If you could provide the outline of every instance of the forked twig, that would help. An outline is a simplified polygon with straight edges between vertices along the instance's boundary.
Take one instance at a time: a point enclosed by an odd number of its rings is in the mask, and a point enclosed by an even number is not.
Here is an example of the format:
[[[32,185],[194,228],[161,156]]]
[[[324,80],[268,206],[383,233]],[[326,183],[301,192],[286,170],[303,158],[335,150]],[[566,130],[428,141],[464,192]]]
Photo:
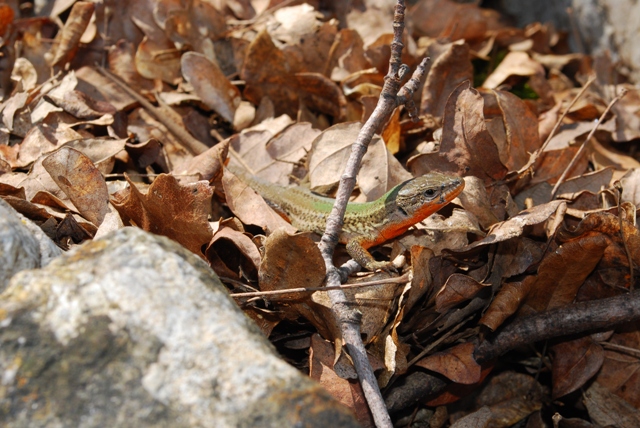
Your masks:
[[[332,310],[339,323],[343,342],[353,362],[366,399],[377,427],[392,427],[392,423],[384,402],[360,335],[360,322],[362,314],[352,308],[342,290],[334,288],[340,285],[340,275],[338,270],[333,264],[332,258],[342,226],[348,200],[355,185],[356,176],[361,164],[362,159],[373,136],[383,126],[400,102],[406,103],[412,117],[416,119],[416,107],[410,103],[411,96],[417,89],[419,81],[425,69],[426,61],[425,58],[415,72],[413,77],[400,92],[403,79],[408,69],[401,62],[401,53],[403,48],[402,37],[404,26],[405,1],[398,0],[395,7],[393,27],[394,31],[389,68],[380,98],[371,116],[363,126],[354,144],[344,173],[341,177],[335,203],[326,223],[326,229],[319,245],[326,267],[326,285],[331,288],[328,292],[332,305]]]

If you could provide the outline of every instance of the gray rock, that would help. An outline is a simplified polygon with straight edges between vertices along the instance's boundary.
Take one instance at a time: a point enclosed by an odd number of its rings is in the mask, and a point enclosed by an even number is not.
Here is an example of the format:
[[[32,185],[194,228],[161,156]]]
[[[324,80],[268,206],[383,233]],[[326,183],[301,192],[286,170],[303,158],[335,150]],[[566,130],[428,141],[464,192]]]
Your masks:
[[[44,269],[23,271],[15,275],[0,300],[0,419],[5,427],[196,427],[325,427],[357,426],[351,414],[334,400],[317,384],[281,360],[253,322],[240,311],[216,276],[203,261],[174,242],[133,228],[124,228],[102,239],[85,244],[56,259]]]
[[[4,290],[10,278],[21,270],[37,268],[45,266],[54,258],[63,253],[55,244],[39,227],[16,211],[8,204],[0,198],[0,292]]]
[[[501,0],[496,3],[499,10],[512,16],[515,20],[517,25],[521,27],[533,22],[553,23],[555,27],[568,32],[573,50],[596,55],[605,51],[610,51],[614,62],[619,61],[633,83],[640,83],[640,45],[636,44],[640,22],[640,3],[636,0],[541,0],[533,2],[524,2],[520,0]],[[572,18],[567,12],[568,7],[572,8]]]
[[[572,0],[583,44],[587,47],[587,52],[597,54],[604,51],[611,51],[613,62],[619,61],[622,66],[626,68],[625,72],[635,84],[640,83],[640,47],[637,42],[638,34],[640,27],[640,4],[635,0]]]

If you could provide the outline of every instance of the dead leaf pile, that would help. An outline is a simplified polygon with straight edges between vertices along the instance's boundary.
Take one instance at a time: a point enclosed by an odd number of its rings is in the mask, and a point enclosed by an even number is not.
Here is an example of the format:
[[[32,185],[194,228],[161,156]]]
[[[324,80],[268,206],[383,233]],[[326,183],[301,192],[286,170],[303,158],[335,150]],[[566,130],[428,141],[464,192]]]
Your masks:
[[[373,201],[397,184],[432,170],[464,176],[467,188],[450,206],[374,252],[377,258],[395,260],[407,276],[378,273],[351,278],[350,283],[377,281],[376,285],[346,291],[363,316],[362,334],[382,388],[393,389],[415,370],[436,373],[448,381],[448,389],[418,401],[432,409],[431,427],[473,419],[479,426],[506,427],[528,418],[530,426],[544,426],[555,412],[577,418],[588,427],[624,419],[640,427],[640,377],[636,375],[640,338],[635,323],[598,333],[546,339],[487,362],[475,359],[477,346],[517,320],[554,309],[625,294],[637,283],[640,243],[636,214],[640,196],[640,163],[633,143],[640,137],[640,93],[615,68],[607,54],[593,57],[569,51],[567,36],[542,23],[513,29],[496,12],[448,0],[416,1],[409,12],[403,62],[414,68],[425,55],[430,57],[426,76],[415,98],[421,118],[415,123],[399,108],[372,142],[358,176],[354,201]],[[58,0],[29,9],[10,2],[0,5],[0,87],[0,197],[41,227],[63,249],[123,227],[134,226],[172,238],[207,261],[234,293],[322,287],[325,272],[314,234],[300,233],[221,164],[226,161],[278,185],[302,185],[324,195],[334,193],[356,136],[376,105],[388,66],[392,9],[367,1],[347,12],[336,2],[227,1],[223,0],[91,2]],[[344,353],[325,291],[297,292],[237,301],[290,362],[303,369],[354,411],[365,426],[371,422],[350,362]],[[349,259],[342,246],[334,260],[340,265]]]

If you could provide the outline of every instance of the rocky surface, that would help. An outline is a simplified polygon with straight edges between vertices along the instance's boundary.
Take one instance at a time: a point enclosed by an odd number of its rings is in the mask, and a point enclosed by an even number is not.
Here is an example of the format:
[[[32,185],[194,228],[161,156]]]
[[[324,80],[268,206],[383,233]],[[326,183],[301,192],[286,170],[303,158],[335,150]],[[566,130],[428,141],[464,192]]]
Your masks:
[[[632,82],[640,83],[640,47],[635,43],[640,25],[640,3],[635,0],[544,0],[533,2],[524,2],[520,0],[500,0],[494,4],[498,9],[514,18],[516,25],[523,26],[533,22],[552,23],[556,28],[568,32],[574,51],[590,54],[599,54],[606,51],[611,51],[612,60],[622,66],[622,71],[629,76]],[[572,12],[571,16],[566,13],[569,7]]]
[[[8,204],[0,198],[0,292],[4,290],[10,278],[21,270],[37,268],[45,266],[54,258],[63,253],[50,238],[36,225],[28,219],[17,212]]]
[[[281,360],[254,324],[240,311],[216,276],[205,263],[176,243],[133,228],[125,228],[98,240],[93,241],[59,257],[43,269],[23,270],[14,276],[0,298],[0,419],[6,427],[51,427],[164,426],[179,427],[212,426],[218,427],[357,426],[351,414],[334,400],[318,385]],[[36,242],[30,244],[28,254],[36,253]]]

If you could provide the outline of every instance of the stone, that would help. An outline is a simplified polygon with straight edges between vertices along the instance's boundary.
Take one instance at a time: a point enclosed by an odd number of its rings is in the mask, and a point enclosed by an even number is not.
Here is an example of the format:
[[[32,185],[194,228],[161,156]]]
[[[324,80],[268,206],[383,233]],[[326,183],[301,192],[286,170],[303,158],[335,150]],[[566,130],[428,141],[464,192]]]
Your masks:
[[[317,427],[356,427],[357,423],[349,411],[331,398],[322,387],[280,359],[271,345],[251,320],[241,312],[213,271],[199,258],[171,240],[150,234],[136,228],[123,228],[104,237],[84,244],[56,259],[43,269],[21,271],[13,277],[0,299],[0,419],[5,427],[106,427],[111,426],[166,427],[279,427],[294,426]]]
[[[10,278],[18,272],[27,269],[39,268],[45,266],[54,258],[62,254],[62,250],[34,223],[16,211],[4,200],[0,199],[0,292],[4,290]]]

